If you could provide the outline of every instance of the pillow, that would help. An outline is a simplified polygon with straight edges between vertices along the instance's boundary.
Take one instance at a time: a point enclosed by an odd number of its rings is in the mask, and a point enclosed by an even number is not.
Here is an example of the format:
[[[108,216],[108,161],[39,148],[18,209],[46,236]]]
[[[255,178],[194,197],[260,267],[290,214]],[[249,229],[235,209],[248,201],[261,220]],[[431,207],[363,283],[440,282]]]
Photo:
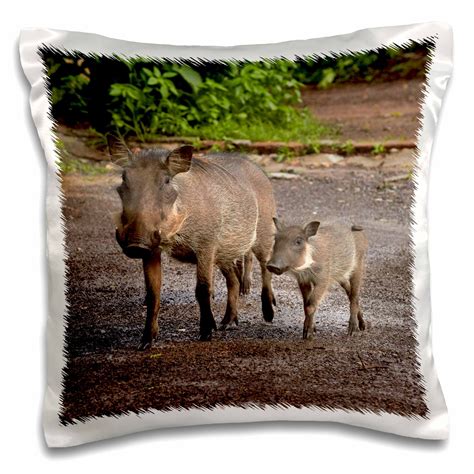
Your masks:
[[[21,64],[31,85],[31,111],[48,164],[46,211],[50,293],[47,327],[47,375],[43,420],[48,447],[70,446],[150,429],[201,424],[289,420],[338,422],[417,438],[442,439],[447,438],[447,411],[431,353],[428,243],[426,206],[430,155],[444,92],[451,72],[451,29],[443,24],[433,23],[362,30],[348,35],[286,43],[225,48],[168,46],[127,42],[84,33],[47,30],[23,30],[20,41]]]

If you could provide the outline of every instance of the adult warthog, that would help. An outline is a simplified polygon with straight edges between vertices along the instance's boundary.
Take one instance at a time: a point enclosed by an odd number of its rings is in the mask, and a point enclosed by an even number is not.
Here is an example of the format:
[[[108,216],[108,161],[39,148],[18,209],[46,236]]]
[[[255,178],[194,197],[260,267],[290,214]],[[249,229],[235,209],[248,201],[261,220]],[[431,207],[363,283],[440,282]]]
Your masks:
[[[160,304],[161,272],[161,251],[165,252],[180,261],[195,264],[197,268],[197,282],[195,292],[200,310],[200,340],[209,340],[216,326],[211,307],[215,265],[220,269],[226,280],[228,294],[226,311],[221,323],[223,328],[233,322],[237,325],[237,311],[239,292],[247,293],[249,286],[249,266],[252,252],[259,261],[262,275],[262,291],[261,296],[263,316],[266,321],[273,321],[275,301],[271,284],[271,275],[266,266],[273,244],[275,206],[271,184],[261,169],[242,156],[233,154],[216,154],[193,158],[193,147],[183,146],[172,151],[157,149],[144,150],[134,154],[120,146],[109,139],[109,147],[113,161],[123,167],[122,182],[118,188],[123,208],[117,223],[116,238],[127,257],[143,260],[146,291],[147,314],[144,332],[139,349],[150,348],[158,332],[158,315]]]

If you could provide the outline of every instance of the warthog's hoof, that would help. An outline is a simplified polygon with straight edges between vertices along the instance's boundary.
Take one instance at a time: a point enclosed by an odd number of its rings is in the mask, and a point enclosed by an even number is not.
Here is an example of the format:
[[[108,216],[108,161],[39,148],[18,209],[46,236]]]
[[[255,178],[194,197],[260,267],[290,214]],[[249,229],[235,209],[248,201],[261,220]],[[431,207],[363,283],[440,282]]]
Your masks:
[[[359,325],[358,321],[355,321],[355,322],[351,320],[352,321],[349,321],[348,331],[348,335],[351,336],[356,332],[359,330]]]
[[[139,351],[143,351],[148,350],[152,348],[153,342],[151,341],[146,340],[142,340],[137,347],[137,348]]]
[[[263,317],[266,322],[272,322],[274,317],[274,311],[273,306],[276,306],[275,298],[272,292],[265,288],[262,291],[261,297],[262,309]]]
[[[240,285],[240,295],[246,295],[250,293],[251,285],[251,280],[249,279],[244,278]]]
[[[269,299],[262,299],[262,309],[263,317],[266,322],[272,322],[274,318],[274,311],[272,303]]]
[[[199,340],[204,342],[213,340],[212,339],[212,331],[208,332],[204,332],[206,333],[201,332]]]
[[[366,324],[364,320],[362,319],[363,320],[359,320],[359,324],[358,324],[360,332],[361,331],[365,331],[366,329]]]
[[[236,329],[238,326],[238,320],[234,320],[228,323],[220,323],[219,327],[219,331],[225,331],[228,329],[233,329],[234,326],[234,324]]]
[[[230,317],[226,315],[222,320],[219,326],[219,330],[223,331],[225,329],[233,324],[235,324],[235,326],[238,326],[239,322],[238,321],[238,317],[236,316]]]

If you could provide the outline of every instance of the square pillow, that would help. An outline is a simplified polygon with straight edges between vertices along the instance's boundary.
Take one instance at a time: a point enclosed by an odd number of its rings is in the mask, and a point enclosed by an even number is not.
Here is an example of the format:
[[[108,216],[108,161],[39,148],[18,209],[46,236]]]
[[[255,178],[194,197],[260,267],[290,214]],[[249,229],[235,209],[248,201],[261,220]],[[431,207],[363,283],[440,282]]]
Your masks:
[[[43,418],[47,446],[65,447],[150,429],[203,424],[287,420],[339,422],[416,438],[443,439],[447,437],[447,410],[435,370],[431,348],[428,242],[426,206],[430,157],[442,101],[452,69],[452,35],[449,26],[437,23],[370,29],[334,37],[274,44],[230,47],[173,46],[133,43],[85,33],[49,30],[23,30],[20,41],[21,64],[31,85],[30,108],[48,164],[46,211],[50,294],[47,324],[47,376]]]

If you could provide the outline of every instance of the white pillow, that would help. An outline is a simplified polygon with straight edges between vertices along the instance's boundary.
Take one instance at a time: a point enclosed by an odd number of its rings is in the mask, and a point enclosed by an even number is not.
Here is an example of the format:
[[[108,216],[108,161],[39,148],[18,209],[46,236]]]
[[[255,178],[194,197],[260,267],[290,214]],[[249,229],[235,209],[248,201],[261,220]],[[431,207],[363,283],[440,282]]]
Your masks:
[[[328,38],[253,46],[217,47],[140,44],[71,31],[23,30],[20,41],[21,64],[31,85],[30,107],[48,163],[46,214],[50,293],[47,333],[48,367],[44,402],[44,430],[48,447],[70,446],[155,428],[208,424],[272,421],[272,420],[332,421],[418,438],[443,439],[448,435],[446,407],[431,355],[428,227],[426,210],[430,154],[443,97],[452,70],[451,28],[438,23],[370,29]],[[120,202],[114,188],[120,181],[119,169],[109,164],[89,178],[65,176],[62,180],[57,157],[62,160],[62,146],[85,158],[90,142],[87,130],[82,141],[54,125],[62,121],[51,110],[50,72],[42,54],[47,50],[77,58],[145,58],[203,65],[232,61],[242,68],[242,63],[283,58],[290,61],[307,57],[351,56],[354,52],[373,51],[379,55],[382,47],[432,42],[416,140],[416,164],[411,175],[376,175],[383,168],[371,168],[372,178],[361,178],[356,168],[351,168],[350,159],[336,149],[337,137],[312,149],[312,164],[330,170],[341,160],[338,170],[356,169],[344,178],[348,181],[332,181],[316,173],[304,179],[286,168],[270,169],[279,214],[293,223],[306,224],[313,206],[323,221],[341,218],[366,228],[369,243],[365,285],[360,299],[369,328],[349,338],[346,333],[349,308],[343,292],[331,292],[316,315],[318,327],[314,340],[302,341],[303,305],[296,285],[290,278],[272,278],[278,305],[272,325],[253,316],[260,313],[260,283],[254,278],[250,295],[241,303],[241,323],[236,331],[217,333],[212,341],[197,342],[198,310],[194,299],[195,268],[164,260],[161,331],[154,346],[143,353],[134,347],[144,322],[141,266],[123,256],[114,236],[114,224],[110,214],[120,210]],[[398,145],[389,141],[378,146],[357,142],[344,144],[366,158],[352,161],[353,166],[385,160],[379,154],[389,153],[388,148]],[[226,306],[223,279],[216,281],[214,305],[216,316]],[[262,150],[262,144],[230,139],[232,147],[253,152]],[[273,166],[294,144],[269,145],[279,155],[271,162]],[[395,190],[391,199],[383,190],[398,186],[400,180],[406,192],[399,200]],[[340,198],[336,207],[324,201],[324,192],[339,192]],[[375,175],[380,177],[381,198],[376,198]],[[384,216],[381,201],[396,213]],[[336,189],[336,183],[347,183],[347,188]],[[404,112],[387,110],[395,118]],[[293,154],[303,153],[297,144]],[[398,144],[408,139],[396,136]],[[364,199],[373,207],[364,209]],[[406,263],[397,271],[397,261]],[[342,234],[334,233],[334,244]],[[161,142],[159,145],[170,148],[173,145]]]

